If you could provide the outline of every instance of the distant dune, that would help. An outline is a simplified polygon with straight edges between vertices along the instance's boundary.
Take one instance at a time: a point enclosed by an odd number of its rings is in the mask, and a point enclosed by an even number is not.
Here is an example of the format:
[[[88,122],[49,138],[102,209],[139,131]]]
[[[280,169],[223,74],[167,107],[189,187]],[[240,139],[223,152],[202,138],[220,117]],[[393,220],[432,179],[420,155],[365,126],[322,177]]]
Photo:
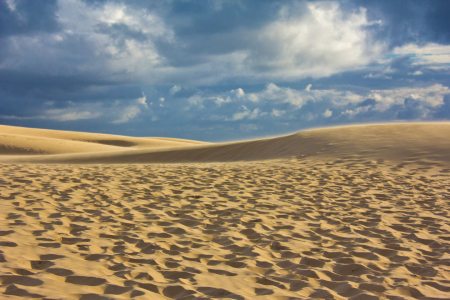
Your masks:
[[[23,128],[7,126],[0,126],[0,150],[2,154],[0,162],[61,163],[166,163],[191,162],[221,162],[267,160],[293,157],[361,157],[365,159],[384,159],[396,161],[413,160],[420,160],[450,163],[450,123],[413,123],[411,124],[384,124],[335,127],[302,131],[291,135],[272,138],[228,143],[213,144],[195,141],[161,138],[140,138],[98,134]],[[52,155],[38,155],[34,154],[54,154]],[[31,154],[26,157],[22,154]]]
[[[138,149],[142,148],[149,149],[161,147],[174,147],[209,144],[205,142],[178,139],[149,137],[132,137],[102,134],[79,132],[39,129],[19,127],[0,125],[0,155],[16,155],[57,154],[116,151],[127,149]]]

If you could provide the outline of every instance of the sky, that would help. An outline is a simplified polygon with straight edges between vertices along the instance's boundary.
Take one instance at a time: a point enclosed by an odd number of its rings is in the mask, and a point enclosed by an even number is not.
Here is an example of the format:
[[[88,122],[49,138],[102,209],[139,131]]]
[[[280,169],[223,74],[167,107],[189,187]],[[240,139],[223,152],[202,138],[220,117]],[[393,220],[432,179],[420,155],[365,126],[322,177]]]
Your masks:
[[[383,0],[373,1],[353,0],[331,1],[209,0],[44,0],[0,0],[0,124],[7,125],[137,136],[161,136],[217,142],[250,139],[286,134],[310,128],[369,123],[450,121],[450,0]]]

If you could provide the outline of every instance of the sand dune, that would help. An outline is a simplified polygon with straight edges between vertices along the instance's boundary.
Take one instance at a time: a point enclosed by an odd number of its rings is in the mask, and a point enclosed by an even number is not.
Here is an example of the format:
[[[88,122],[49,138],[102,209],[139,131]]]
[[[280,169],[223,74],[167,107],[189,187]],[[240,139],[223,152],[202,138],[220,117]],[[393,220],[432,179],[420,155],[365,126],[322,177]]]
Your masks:
[[[36,298],[41,299],[348,299],[356,300],[392,299],[450,299],[450,203],[449,128],[448,124],[408,124],[341,127],[306,131],[278,138],[232,143],[123,150],[123,146],[67,140],[69,146],[93,144],[99,147],[114,147],[96,152],[67,154],[62,147],[59,155],[1,155],[5,164],[0,164],[0,299]],[[61,136],[31,136],[37,141],[61,140]],[[66,162],[100,162],[104,164],[70,164]],[[153,164],[157,162],[183,162],[197,163]],[[23,134],[1,131],[6,136]]]
[[[178,139],[156,138],[145,138],[121,136],[102,134],[52,130],[38,129],[0,125],[0,155],[47,154],[55,154],[78,153],[91,152],[114,151],[126,149],[135,149],[144,148],[149,149],[161,147],[175,147],[195,145],[208,144],[204,142]]]
[[[0,157],[0,161],[47,163],[165,163],[188,162],[215,162],[248,161],[287,158],[294,156],[299,157],[361,157],[367,159],[388,159],[394,161],[432,161],[450,163],[450,123],[418,123],[416,124],[392,124],[351,126],[309,130],[285,136],[251,141],[217,144],[194,144],[183,141],[184,145],[169,143],[175,141],[166,141],[158,148],[151,146],[144,147],[144,141],[139,144],[142,149],[122,150],[103,152],[93,152],[93,148],[89,148],[89,153],[80,153],[64,155],[19,157]],[[55,135],[65,133],[51,132]],[[129,138],[139,140],[140,138]]]

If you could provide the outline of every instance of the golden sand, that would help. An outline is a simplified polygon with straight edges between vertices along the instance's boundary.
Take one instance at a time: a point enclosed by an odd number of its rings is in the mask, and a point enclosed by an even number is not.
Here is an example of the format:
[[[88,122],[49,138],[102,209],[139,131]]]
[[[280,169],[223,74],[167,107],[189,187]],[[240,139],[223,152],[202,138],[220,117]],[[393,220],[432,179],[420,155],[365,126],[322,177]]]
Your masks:
[[[52,152],[52,145],[13,143],[0,137],[3,144],[0,168],[0,299],[28,297],[54,299],[370,299],[450,299],[450,156],[449,151],[450,123],[358,126],[313,130],[273,139],[222,144],[197,144],[190,141],[176,140],[177,145],[142,145],[141,138],[93,136],[89,142],[67,138],[71,133],[49,136],[37,136],[36,132],[7,126],[0,127],[0,133],[25,138],[50,139],[88,144],[80,154],[60,147],[58,152]],[[98,140],[114,140],[116,149],[98,150]],[[39,148],[46,147],[47,155],[34,156]]]

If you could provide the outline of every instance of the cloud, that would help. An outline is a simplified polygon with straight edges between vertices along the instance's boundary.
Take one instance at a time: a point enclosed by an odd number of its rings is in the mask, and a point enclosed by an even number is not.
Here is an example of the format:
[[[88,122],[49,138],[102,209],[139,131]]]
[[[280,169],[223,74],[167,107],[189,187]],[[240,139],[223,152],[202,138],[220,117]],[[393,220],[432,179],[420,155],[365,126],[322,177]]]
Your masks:
[[[393,78],[391,76],[387,76],[383,74],[374,74],[370,73],[367,75],[363,76],[363,78],[371,78],[382,79],[386,79],[388,80]]]
[[[360,107],[357,107],[353,109],[349,109],[342,112],[342,115],[346,115],[352,118],[356,115],[368,112],[371,108],[370,106],[364,106]]]
[[[238,77],[249,82],[265,83],[269,80],[281,79],[292,80],[307,77],[321,77],[361,67],[377,58],[383,50],[383,45],[371,39],[365,28],[370,24],[363,9],[348,13],[344,12],[338,2],[302,2],[272,7],[272,18],[252,20],[257,24],[247,24],[241,19],[242,25],[226,33],[208,32],[204,28],[195,34],[190,34],[169,16],[167,8],[150,9],[137,2],[106,1],[90,6],[86,0],[59,1],[52,9],[59,22],[57,27],[34,35],[15,36],[7,41],[5,51],[8,58],[0,67],[12,70],[25,70],[54,75],[97,74],[104,78],[115,80],[148,84],[173,84],[171,94],[178,92],[181,84],[192,85],[214,84]],[[245,9],[234,7],[244,17],[250,17]],[[225,7],[215,13],[232,13]],[[195,23],[194,15],[185,17]],[[218,21],[211,18],[208,22],[213,23]]]
[[[374,99],[368,98],[370,99],[367,99],[361,102],[356,105],[358,107],[375,106],[377,103],[378,102]]]
[[[32,111],[22,112],[22,115],[4,115],[0,116],[0,119],[13,120],[50,120],[60,122],[97,119],[101,118],[103,122],[107,122],[115,124],[121,124],[129,122],[140,114],[145,111],[152,116],[153,111],[148,109],[145,94],[141,98],[122,101],[117,100],[112,103],[95,102],[91,103],[87,102],[83,103],[75,103],[70,101],[65,104],[66,107],[58,108],[59,103],[51,101],[46,102],[42,106],[34,108]]]
[[[447,87],[440,84],[437,84],[426,87],[398,88],[390,90],[373,90],[366,96],[377,101],[377,109],[384,110],[391,106],[395,104],[399,104],[403,103],[405,99],[409,98],[419,100],[422,102],[427,103],[427,105],[435,107],[442,104],[444,96],[450,93],[450,89]]]
[[[259,108],[255,108],[253,111],[249,110],[246,106],[242,105],[242,107],[243,111],[241,112],[234,113],[230,120],[231,121],[236,121],[244,119],[244,118],[253,119],[257,118],[260,114],[261,115],[259,112]]]
[[[241,98],[245,96],[245,93],[242,88],[239,88],[235,90],[232,90],[230,93],[235,95],[236,97]]]
[[[392,53],[402,55],[407,55],[411,56],[416,64],[450,64],[450,45],[443,45],[434,43],[430,43],[422,46],[416,44],[412,44],[404,45],[400,47],[396,47]]]
[[[381,0],[377,1],[355,0],[341,2],[346,10],[356,9],[362,6],[367,9],[368,19],[372,21],[381,20],[381,25],[376,28],[370,28],[377,38],[386,41],[390,49],[396,47],[410,43],[419,44],[425,44],[431,42],[439,42],[445,44],[450,43],[450,34],[448,30],[450,23],[447,14],[450,8],[450,3],[447,1],[440,1],[426,2],[419,0],[411,0],[406,4],[402,1]]]
[[[113,121],[112,123],[117,124],[127,123],[129,121],[137,116],[141,111],[139,107],[135,106],[130,106],[128,107],[127,107],[123,110],[119,119]]]
[[[365,29],[371,23],[367,20],[365,8],[345,14],[337,2],[302,2],[297,4],[284,6],[279,10],[279,19],[267,25],[258,33],[254,46],[249,49],[250,53],[246,60],[247,64],[254,70],[263,73],[275,74],[281,78],[297,77],[317,77],[328,76],[334,73],[356,68],[369,63],[383,51],[383,43],[372,41]],[[274,77],[267,74],[267,77]]]
[[[309,90],[300,91],[289,88],[279,87],[272,83],[271,83],[266,86],[266,89],[258,93],[255,93],[255,96],[259,99],[269,100],[286,103],[289,103],[299,108],[305,104],[309,100],[314,99],[310,95],[311,91]]]
[[[16,35],[24,35],[35,34],[41,32],[46,32],[48,33],[57,31],[59,28],[56,14],[58,7],[57,1],[55,0],[42,1],[18,0],[2,0],[0,3],[0,38]]]
[[[240,130],[247,131],[253,131],[258,130],[258,126],[254,124],[240,124],[239,126]]]
[[[272,101],[278,103],[290,104],[294,110],[299,109],[309,101],[315,102],[316,101],[323,101],[328,99],[338,103],[346,104],[353,101],[360,101],[361,97],[357,94],[349,93],[345,91],[337,91],[332,89],[326,90],[312,90],[310,89],[298,90],[286,87],[280,87],[270,82],[265,89],[260,92],[248,95],[248,97],[254,94],[259,101]]]
[[[328,118],[332,116],[332,111],[328,109],[321,115],[325,118]]]
[[[280,117],[281,115],[285,114],[285,111],[278,110],[276,109],[272,109],[272,115],[276,117]]]
[[[148,106],[146,102],[146,95],[145,97],[144,93],[142,97],[137,99],[136,101],[141,104],[146,108],[148,108]]]
[[[338,124],[348,121],[373,122],[387,120],[404,120],[409,119],[428,120],[435,115],[444,115],[445,113],[438,114],[439,109],[445,111],[443,99],[450,94],[450,88],[439,84],[422,87],[401,88],[377,90],[370,90],[360,94],[345,90],[341,91],[332,89],[325,90],[317,89],[296,89],[278,86],[272,83],[261,90],[246,94],[243,90],[238,97],[235,90],[214,95],[196,94],[188,99],[191,114],[200,116],[205,113],[209,114],[208,120],[216,122],[229,121],[237,122],[249,119],[264,122],[276,120],[296,120],[301,123],[305,122],[311,124],[322,117],[332,124]],[[217,103],[212,107],[207,103]],[[221,101],[218,105],[217,101]]]
[[[0,118],[4,119],[15,120],[49,120],[62,122],[71,121],[94,119],[99,118],[103,114],[100,112],[95,110],[93,106],[89,104],[89,107],[70,107],[62,109],[57,109],[55,108],[44,110],[41,112],[32,116],[0,116]]]
[[[170,90],[170,94],[173,95],[177,93],[177,92],[181,90],[181,87],[176,85],[174,85]]]
[[[171,33],[160,17],[150,11],[135,8],[119,2],[106,3],[105,5],[88,7],[85,3],[78,0],[71,1],[60,1],[57,6],[58,25],[59,31],[48,31],[42,32],[37,35],[16,35],[5,40],[5,50],[8,60],[4,60],[0,67],[11,70],[25,70],[42,74],[63,76],[80,74],[93,73],[103,78],[126,81],[143,79],[143,76],[150,77],[154,72],[148,72],[162,63],[163,58],[157,53],[154,44],[155,39],[171,39]],[[36,1],[26,1],[32,3]],[[45,5],[36,6],[45,7]]]
[[[53,109],[55,110],[50,110],[46,111],[46,118],[48,119],[60,121],[70,121],[88,119],[92,119],[97,118],[102,115],[98,112],[82,111],[72,111],[69,109]]]
[[[434,117],[442,120],[443,119],[449,120],[450,118],[450,94],[446,94],[443,99],[443,104],[437,107],[436,106],[436,110],[434,114]]]

